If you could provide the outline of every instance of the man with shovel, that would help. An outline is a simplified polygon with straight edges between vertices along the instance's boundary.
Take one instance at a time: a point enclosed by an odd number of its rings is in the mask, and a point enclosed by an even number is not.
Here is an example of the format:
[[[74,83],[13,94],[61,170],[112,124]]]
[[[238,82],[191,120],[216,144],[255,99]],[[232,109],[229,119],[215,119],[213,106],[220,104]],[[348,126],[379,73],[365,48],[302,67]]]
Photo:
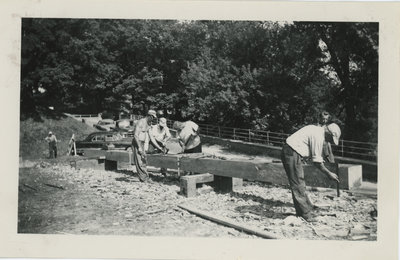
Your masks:
[[[313,211],[313,206],[306,193],[306,187],[304,179],[303,162],[304,159],[310,158],[314,166],[315,166],[333,180],[339,182],[338,176],[334,173],[330,171],[325,167],[323,157],[323,145],[325,141],[338,145],[339,140],[341,133],[339,126],[332,122],[331,124],[324,126],[309,125],[302,128],[287,138],[282,150],[281,155],[282,162],[288,178],[292,194],[293,201],[297,216],[302,217],[307,221],[312,221],[316,215]]]

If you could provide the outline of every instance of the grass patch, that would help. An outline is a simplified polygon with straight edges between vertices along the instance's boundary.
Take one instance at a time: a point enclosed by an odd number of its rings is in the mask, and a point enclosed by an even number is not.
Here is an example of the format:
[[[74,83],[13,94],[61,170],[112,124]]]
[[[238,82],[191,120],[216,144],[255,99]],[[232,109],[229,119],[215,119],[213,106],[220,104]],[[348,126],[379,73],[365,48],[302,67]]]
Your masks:
[[[39,120],[36,118],[21,118],[20,125],[20,133],[19,156],[25,159],[30,159],[47,158],[48,154],[48,143],[44,140],[50,130],[54,133],[59,141],[57,145],[59,156],[66,155],[68,150],[68,144],[72,134],[75,134],[76,140],[82,139],[91,133],[97,131],[94,128],[73,118],[61,115],[54,116],[42,115]]]

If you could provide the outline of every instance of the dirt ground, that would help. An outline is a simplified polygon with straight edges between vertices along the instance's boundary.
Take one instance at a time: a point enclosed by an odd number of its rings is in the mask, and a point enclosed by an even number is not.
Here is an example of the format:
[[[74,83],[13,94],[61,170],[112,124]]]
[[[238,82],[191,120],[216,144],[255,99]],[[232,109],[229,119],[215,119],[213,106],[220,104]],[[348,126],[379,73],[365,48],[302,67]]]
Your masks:
[[[198,196],[190,199],[180,195],[179,181],[176,175],[170,172],[166,178],[154,169],[150,173],[151,183],[140,183],[132,168],[115,172],[89,169],[74,169],[69,164],[70,156],[51,160],[23,161],[19,174],[18,233],[50,234],[85,234],[151,236],[250,238],[254,239],[259,237],[201,218],[178,207],[180,205],[186,205],[261,231],[269,233],[281,239],[355,240],[377,240],[377,196],[362,196],[343,191],[340,197],[336,197],[336,191],[329,189],[320,190],[310,189],[308,193],[311,201],[323,208],[324,215],[317,217],[317,222],[307,223],[301,218],[295,217],[291,194],[287,187],[264,183],[244,181],[243,187],[240,191],[224,194],[214,192],[211,186],[205,185],[198,188]],[[203,147],[206,153],[232,158],[250,158],[245,155],[232,154],[216,146]],[[251,158],[260,160],[269,158]]]

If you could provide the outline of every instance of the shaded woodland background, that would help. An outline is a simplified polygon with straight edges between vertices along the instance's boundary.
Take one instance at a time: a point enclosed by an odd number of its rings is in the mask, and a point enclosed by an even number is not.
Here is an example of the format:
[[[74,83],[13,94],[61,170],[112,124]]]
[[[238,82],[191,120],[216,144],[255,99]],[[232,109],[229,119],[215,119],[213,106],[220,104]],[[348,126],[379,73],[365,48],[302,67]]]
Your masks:
[[[37,118],[41,109],[52,106],[56,111],[74,113],[89,114],[102,112],[104,117],[116,117],[121,113],[143,114],[150,108],[164,111],[170,119],[181,120],[189,119],[199,122],[225,126],[260,129],[290,134],[303,125],[313,122],[321,110],[328,110],[343,129],[343,139],[368,142],[377,142],[378,104],[378,23],[351,23],[279,22],[253,21],[193,21],[159,20],[54,19],[22,18],[21,68],[21,119]]]

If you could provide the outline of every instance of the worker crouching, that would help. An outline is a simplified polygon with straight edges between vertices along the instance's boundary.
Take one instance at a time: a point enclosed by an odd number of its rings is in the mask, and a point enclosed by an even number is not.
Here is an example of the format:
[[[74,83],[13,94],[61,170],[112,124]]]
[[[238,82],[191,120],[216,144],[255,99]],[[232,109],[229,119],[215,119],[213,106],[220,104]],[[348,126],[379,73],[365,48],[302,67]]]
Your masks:
[[[177,121],[173,123],[173,128],[178,131],[177,132],[177,136],[179,141],[179,143],[182,149],[182,153],[200,153],[202,152],[202,148],[201,141],[199,134],[199,130],[200,130],[198,125],[192,121],[181,122]]]

